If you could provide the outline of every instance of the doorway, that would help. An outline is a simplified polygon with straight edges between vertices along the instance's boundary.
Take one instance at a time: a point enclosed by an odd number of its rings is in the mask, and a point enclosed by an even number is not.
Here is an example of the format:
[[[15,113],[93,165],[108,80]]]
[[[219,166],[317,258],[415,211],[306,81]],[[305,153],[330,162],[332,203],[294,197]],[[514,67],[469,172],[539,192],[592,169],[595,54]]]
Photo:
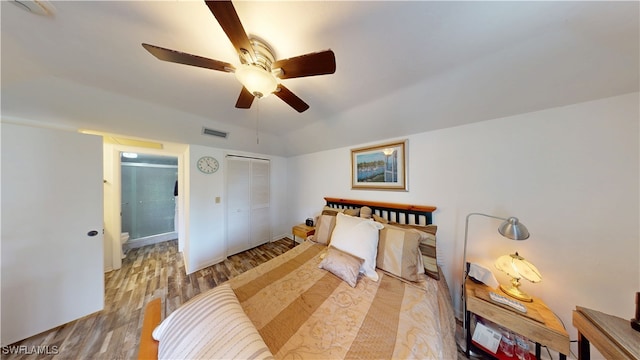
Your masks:
[[[178,238],[177,194],[178,162],[177,157],[151,154],[120,152],[121,168],[121,237],[123,256],[126,250],[170,240]]]

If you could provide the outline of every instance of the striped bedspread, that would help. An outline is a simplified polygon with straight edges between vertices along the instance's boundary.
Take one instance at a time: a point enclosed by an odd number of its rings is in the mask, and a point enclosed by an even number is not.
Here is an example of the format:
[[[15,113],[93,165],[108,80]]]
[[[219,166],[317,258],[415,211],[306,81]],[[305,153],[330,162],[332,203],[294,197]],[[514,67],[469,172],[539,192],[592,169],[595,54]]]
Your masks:
[[[318,268],[321,254],[327,247],[307,241],[284,254],[230,280],[230,284],[242,306],[275,357],[280,359],[307,358],[329,359],[334,358],[387,359],[393,358],[455,359],[457,355],[454,337],[455,322],[449,293],[444,279],[436,281],[426,276],[418,283],[404,282],[378,269],[380,280],[375,282],[361,276],[356,287],[352,288],[333,274]]]

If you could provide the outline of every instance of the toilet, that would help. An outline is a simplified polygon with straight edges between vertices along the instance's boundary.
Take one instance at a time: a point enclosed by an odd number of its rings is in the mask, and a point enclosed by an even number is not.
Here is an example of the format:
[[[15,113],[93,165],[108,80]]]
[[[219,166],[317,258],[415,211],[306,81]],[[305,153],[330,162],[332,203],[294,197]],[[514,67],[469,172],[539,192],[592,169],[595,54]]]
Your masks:
[[[121,235],[120,242],[121,240],[121,258],[123,259],[126,257],[125,252],[125,247],[126,243],[129,239],[129,233],[127,232],[122,232]]]

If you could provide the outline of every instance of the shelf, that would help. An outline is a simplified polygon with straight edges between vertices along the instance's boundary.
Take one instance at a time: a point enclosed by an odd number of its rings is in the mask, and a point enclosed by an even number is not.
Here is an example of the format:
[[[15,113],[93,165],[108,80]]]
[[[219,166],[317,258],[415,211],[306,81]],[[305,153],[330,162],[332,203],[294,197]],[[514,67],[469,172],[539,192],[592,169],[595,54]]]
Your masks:
[[[524,314],[490,300],[488,294],[492,289],[483,284],[467,280],[465,284],[465,297],[467,314],[465,314],[466,321],[470,326],[471,314],[487,320],[499,326],[507,329],[528,339],[535,344],[535,357],[531,355],[532,360],[540,356],[540,350],[543,345],[561,354],[560,358],[565,359],[570,350],[570,343],[568,334],[553,312],[539,298],[534,298],[533,302],[523,303],[527,310]],[[500,358],[489,352],[493,358]],[[467,336],[471,337],[469,332]]]

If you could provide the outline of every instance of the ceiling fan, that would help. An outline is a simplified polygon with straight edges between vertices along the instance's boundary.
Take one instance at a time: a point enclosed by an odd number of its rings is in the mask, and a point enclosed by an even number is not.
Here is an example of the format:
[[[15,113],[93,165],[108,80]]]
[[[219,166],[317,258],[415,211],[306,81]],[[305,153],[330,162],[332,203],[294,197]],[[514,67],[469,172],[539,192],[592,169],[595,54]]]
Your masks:
[[[330,50],[311,53],[286,59],[276,60],[273,51],[268,44],[259,38],[254,36],[249,37],[246,33],[231,1],[204,1],[219,23],[239,55],[240,65],[236,67],[229,63],[143,43],[142,46],[153,55],[160,60],[227,72],[233,72],[243,86],[235,107],[246,109],[250,108],[255,97],[261,98],[273,93],[282,100],[300,113],[308,109],[309,105],[281,84],[277,79],[284,79],[329,74],[334,73],[336,68],[334,52]]]

